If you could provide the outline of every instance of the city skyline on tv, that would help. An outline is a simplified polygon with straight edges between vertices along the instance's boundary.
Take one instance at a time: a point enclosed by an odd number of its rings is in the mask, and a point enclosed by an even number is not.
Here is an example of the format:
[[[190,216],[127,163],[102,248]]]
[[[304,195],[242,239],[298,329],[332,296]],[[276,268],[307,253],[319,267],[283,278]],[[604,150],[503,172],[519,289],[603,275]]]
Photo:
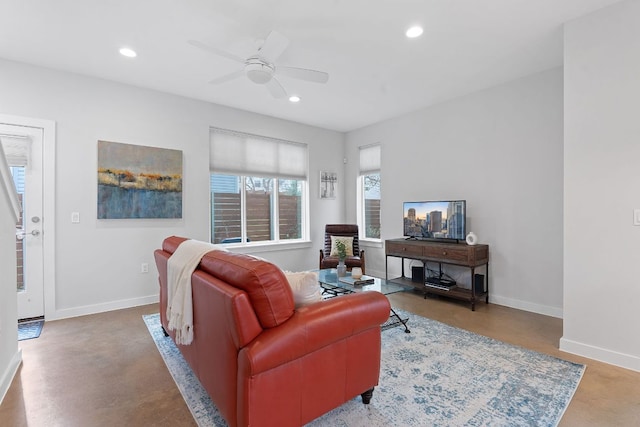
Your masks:
[[[460,240],[465,238],[466,229],[465,225],[466,219],[466,201],[462,200],[454,201],[434,201],[404,202],[403,208],[404,236],[417,238],[454,239]]]
[[[404,217],[408,216],[408,209],[414,209],[416,213],[416,218],[426,218],[428,214],[432,211],[439,211],[443,213],[443,218],[447,218],[447,209],[450,202],[446,201],[439,201],[435,202],[404,202]]]

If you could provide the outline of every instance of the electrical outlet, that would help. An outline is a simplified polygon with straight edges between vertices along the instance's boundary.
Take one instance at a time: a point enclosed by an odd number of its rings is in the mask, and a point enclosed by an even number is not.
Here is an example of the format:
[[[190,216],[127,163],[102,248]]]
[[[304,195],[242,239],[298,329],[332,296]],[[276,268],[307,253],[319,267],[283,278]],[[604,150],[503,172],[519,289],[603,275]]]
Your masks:
[[[141,273],[147,273],[149,272],[149,268],[148,263],[142,263],[141,266]]]

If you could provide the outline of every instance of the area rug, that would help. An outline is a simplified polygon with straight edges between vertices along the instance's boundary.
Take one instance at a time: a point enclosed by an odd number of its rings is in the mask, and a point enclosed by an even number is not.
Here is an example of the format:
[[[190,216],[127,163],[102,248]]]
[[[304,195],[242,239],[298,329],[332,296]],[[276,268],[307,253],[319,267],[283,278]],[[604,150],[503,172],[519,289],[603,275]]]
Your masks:
[[[18,322],[18,341],[31,339],[38,338],[40,335],[44,324],[44,320],[40,319],[38,320],[34,320],[22,322]]]
[[[405,333],[403,328],[395,328],[383,331],[381,371],[379,385],[375,390],[370,405],[363,405],[359,396],[310,423],[309,426],[367,426],[557,426],[585,371],[585,366],[511,345],[403,311],[397,310],[402,317],[408,317],[411,334]],[[159,314],[142,316],[156,344],[196,421],[201,426],[226,426],[225,422],[184,360],[170,338],[164,337],[159,322]]]

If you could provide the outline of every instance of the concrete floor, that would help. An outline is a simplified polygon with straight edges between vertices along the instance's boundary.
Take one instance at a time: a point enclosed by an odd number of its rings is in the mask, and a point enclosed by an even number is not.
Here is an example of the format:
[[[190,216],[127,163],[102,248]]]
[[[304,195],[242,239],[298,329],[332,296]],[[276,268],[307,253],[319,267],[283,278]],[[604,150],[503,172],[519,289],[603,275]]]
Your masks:
[[[158,311],[157,304],[46,323],[40,338],[20,342],[24,360],[0,408],[0,426],[66,426],[195,426],[193,419],[153,342],[141,317]],[[445,299],[432,298],[424,299],[418,294],[407,292],[389,296],[394,306],[473,332],[568,360],[586,364],[587,369],[578,389],[559,426],[640,426],[640,373],[560,352],[557,345],[562,334],[562,320],[481,302],[473,313],[467,304]]]

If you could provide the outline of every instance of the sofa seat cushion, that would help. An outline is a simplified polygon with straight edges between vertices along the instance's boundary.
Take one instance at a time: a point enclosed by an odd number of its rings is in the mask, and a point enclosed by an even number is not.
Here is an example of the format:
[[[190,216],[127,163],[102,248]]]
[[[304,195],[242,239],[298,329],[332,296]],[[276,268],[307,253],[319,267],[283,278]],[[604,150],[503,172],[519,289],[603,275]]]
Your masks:
[[[322,260],[321,268],[336,268],[339,262],[339,258],[330,256],[328,257],[324,257]],[[353,267],[362,267],[362,259],[358,256],[352,256],[345,258],[345,265],[350,269]]]

